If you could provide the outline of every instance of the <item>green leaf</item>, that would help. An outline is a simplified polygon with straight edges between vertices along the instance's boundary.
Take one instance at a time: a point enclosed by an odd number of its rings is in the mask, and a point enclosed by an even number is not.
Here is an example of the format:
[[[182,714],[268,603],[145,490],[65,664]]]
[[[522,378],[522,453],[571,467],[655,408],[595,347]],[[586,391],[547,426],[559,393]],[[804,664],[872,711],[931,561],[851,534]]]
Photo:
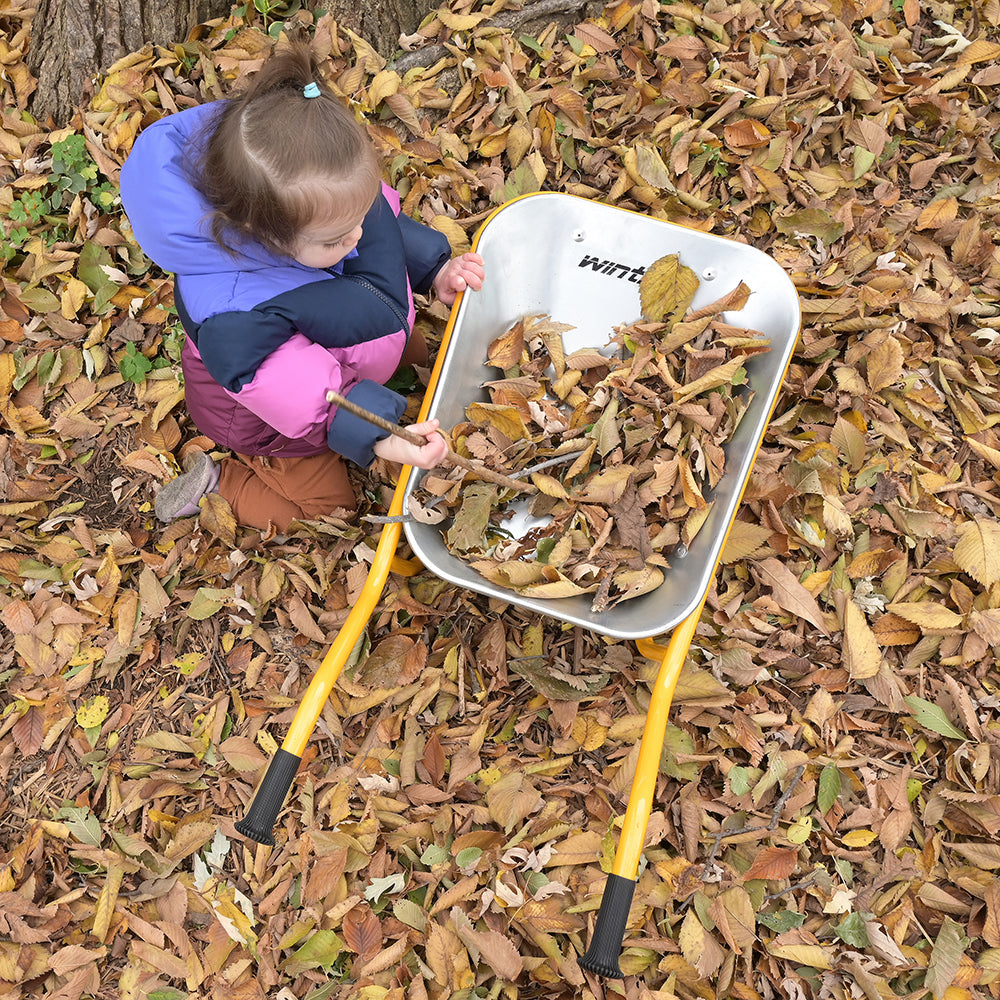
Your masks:
[[[695,743],[691,736],[684,730],[669,723],[665,731],[660,767],[662,772],[680,781],[687,782],[697,780],[699,772],[698,763],[691,761],[680,763],[676,760],[678,755],[691,755],[696,753]]]
[[[924,984],[930,991],[935,1000],[943,998],[948,987],[952,985],[964,953],[971,941],[963,933],[959,924],[949,917],[945,917],[938,935],[932,948]]]
[[[854,882],[853,870],[848,860],[841,858],[834,858],[833,863],[835,868],[845,885],[849,888],[853,886]]]
[[[282,965],[282,969],[294,977],[312,968],[326,968],[334,964],[343,949],[343,940],[332,930],[321,929],[312,934]]]
[[[187,616],[195,620],[205,620],[217,612],[233,596],[231,591],[216,588],[200,587],[191,602],[187,610]]]
[[[952,724],[941,707],[927,700],[911,695],[904,698],[906,703],[913,711],[913,716],[918,725],[922,727],[945,737],[968,741],[968,736]]]
[[[785,215],[772,217],[775,227],[781,233],[791,236],[815,236],[828,246],[840,238],[844,230],[844,223],[835,220],[829,212],[818,208],[804,208]]]
[[[539,191],[540,185],[528,162],[524,159],[508,177],[504,187],[504,200],[511,200],[522,195]]]
[[[841,791],[841,778],[839,768],[833,764],[827,764],[820,773],[817,804],[821,814],[825,815],[835,803]]]
[[[57,813],[57,819],[63,819],[73,836],[83,844],[94,847],[100,847],[102,839],[102,831],[100,821],[90,810],[83,807],[70,806],[62,809]]]
[[[469,847],[460,851],[456,856],[456,862],[459,868],[464,869],[468,868],[476,864],[482,856],[483,852],[481,848],[475,847]]]
[[[805,920],[805,915],[785,909],[772,913],[758,913],[756,917],[757,922],[778,933],[784,932],[801,926]]]
[[[123,379],[138,385],[144,382],[147,374],[152,368],[152,362],[136,349],[134,344],[129,343],[119,363],[119,371]]]
[[[728,776],[732,793],[736,795],[742,795],[747,793],[752,786],[751,781],[751,776],[748,768],[741,766],[735,766],[730,769]]]
[[[423,908],[408,897],[394,901],[393,906],[393,914],[399,921],[420,932],[424,931],[427,921],[427,916]]]
[[[834,928],[834,933],[847,944],[857,948],[867,948],[870,944],[864,920],[860,913],[851,913],[846,916],[838,926]]]
[[[447,847],[443,847],[439,844],[430,844],[420,857],[420,863],[426,865],[439,865],[446,861],[451,861],[451,856]]]

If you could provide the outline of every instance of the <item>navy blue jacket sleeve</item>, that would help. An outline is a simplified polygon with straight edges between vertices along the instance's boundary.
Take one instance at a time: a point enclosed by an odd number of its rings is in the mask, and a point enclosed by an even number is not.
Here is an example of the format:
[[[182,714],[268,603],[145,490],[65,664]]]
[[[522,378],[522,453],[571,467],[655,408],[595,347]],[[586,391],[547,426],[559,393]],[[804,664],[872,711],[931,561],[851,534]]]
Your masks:
[[[342,408],[337,408],[329,428],[327,437],[329,449],[365,468],[374,460],[374,444],[388,436],[386,432]],[[407,403],[405,398],[374,381],[366,379],[356,384],[349,392],[347,398],[356,405],[382,416],[391,423],[397,423],[405,410]]]
[[[397,219],[404,246],[406,267],[413,290],[418,293],[425,294],[429,292],[434,278],[451,256],[451,250],[447,238],[441,233],[412,219],[402,213]]]

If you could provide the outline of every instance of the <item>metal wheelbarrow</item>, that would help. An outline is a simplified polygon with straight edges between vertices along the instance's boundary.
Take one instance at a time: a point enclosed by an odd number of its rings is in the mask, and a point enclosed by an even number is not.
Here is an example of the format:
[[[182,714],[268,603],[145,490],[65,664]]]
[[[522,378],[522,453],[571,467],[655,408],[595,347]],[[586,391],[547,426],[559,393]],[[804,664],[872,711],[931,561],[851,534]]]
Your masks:
[[[574,196],[545,192],[517,198],[493,212],[481,226],[473,245],[486,261],[486,281],[480,291],[461,295],[452,310],[419,419],[437,417],[446,429],[464,420],[468,403],[488,398],[481,384],[491,376],[484,363],[489,343],[521,317],[544,313],[576,328],[564,336],[567,353],[583,346],[604,348],[614,326],[640,317],[639,282],[645,268],[664,255],[676,253],[701,282],[692,309],[716,300],[742,281],[753,291],[747,303],[730,321],[768,335],[772,348],[747,360],[748,380],[755,395],[726,449],[726,470],[712,493],[714,507],[688,550],[672,553],[664,581],[656,590],[597,614],[586,596],[550,600],[524,597],[492,584],[447,549],[438,525],[407,523],[404,528],[412,550],[425,567],[452,583],[615,638],[636,640],[640,653],[661,663],[654,685],[612,872],[608,876],[589,948],[579,964],[600,976],[621,978],[619,959],[652,805],[670,704],[723,549],[763,437],[798,336],[800,315],[797,293],[787,273],[768,255],[747,245]],[[401,528],[399,522],[385,525],[360,598],[332,644],[303,697],[282,746],[273,757],[247,813],[235,826],[243,836],[273,845],[273,828],[301,761],[301,755],[340,672],[379,601],[394,559]],[[390,506],[389,515],[401,515],[419,477],[405,467]],[[662,647],[651,638],[673,631],[668,646]]]

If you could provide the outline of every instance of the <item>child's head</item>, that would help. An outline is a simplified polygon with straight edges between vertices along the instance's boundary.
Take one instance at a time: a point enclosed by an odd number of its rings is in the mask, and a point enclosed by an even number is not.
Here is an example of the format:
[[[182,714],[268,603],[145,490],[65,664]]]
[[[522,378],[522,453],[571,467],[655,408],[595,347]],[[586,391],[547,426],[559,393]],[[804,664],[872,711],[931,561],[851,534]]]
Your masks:
[[[225,245],[227,233],[243,235],[312,267],[330,267],[350,252],[360,236],[360,223],[380,189],[380,166],[370,138],[349,109],[329,91],[320,79],[318,66],[306,44],[294,44],[272,56],[240,95],[226,102],[205,141],[198,169],[198,187],[214,209],[212,227],[215,238]]]

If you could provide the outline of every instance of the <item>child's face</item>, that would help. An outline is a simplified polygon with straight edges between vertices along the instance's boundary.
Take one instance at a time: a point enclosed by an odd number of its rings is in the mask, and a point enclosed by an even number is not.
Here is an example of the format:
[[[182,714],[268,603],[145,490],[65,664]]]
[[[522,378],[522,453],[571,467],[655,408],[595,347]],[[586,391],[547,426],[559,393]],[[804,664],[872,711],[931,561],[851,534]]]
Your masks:
[[[320,269],[330,268],[342,260],[355,248],[362,235],[362,222],[370,206],[366,206],[363,211],[357,211],[307,226],[299,234],[290,251],[290,256],[299,263],[305,266]]]

